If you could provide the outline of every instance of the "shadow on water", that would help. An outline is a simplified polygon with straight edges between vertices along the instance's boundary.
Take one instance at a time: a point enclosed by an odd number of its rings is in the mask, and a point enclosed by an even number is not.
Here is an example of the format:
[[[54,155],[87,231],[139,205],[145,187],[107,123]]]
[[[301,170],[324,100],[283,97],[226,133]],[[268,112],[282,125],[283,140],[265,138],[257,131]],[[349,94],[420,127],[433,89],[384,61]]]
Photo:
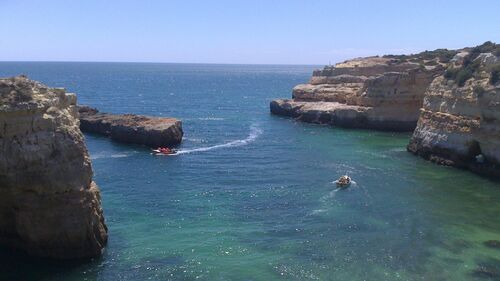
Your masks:
[[[31,257],[23,253],[9,249],[3,248],[0,251],[0,280],[10,281],[15,280],[34,280],[64,280],[65,275],[76,271],[83,273],[87,280],[94,280],[97,278],[98,272],[92,269],[99,265],[102,259],[87,259],[68,261],[53,259],[39,258]]]

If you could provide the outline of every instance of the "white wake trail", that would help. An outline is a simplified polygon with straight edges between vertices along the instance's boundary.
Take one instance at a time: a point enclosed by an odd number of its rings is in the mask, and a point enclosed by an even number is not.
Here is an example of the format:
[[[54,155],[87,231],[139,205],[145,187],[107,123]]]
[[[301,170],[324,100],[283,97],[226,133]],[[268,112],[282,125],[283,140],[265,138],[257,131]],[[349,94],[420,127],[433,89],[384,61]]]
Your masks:
[[[221,148],[234,147],[243,146],[248,144],[254,141],[262,134],[262,130],[261,129],[254,126],[250,127],[250,132],[248,137],[244,139],[239,140],[235,140],[227,143],[216,145],[208,147],[204,147],[177,151],[178,152],[174,155],[183,154],[187,154],[195,152],[203,152]]]
[[[100,152],[95,154],[91,154],[90,157],[91,160],[105,159],[110,158],[122,158],[129,157],[138,152],[136,151],[131,151],[133,152],[121,153],[116,153],[104,152]]]

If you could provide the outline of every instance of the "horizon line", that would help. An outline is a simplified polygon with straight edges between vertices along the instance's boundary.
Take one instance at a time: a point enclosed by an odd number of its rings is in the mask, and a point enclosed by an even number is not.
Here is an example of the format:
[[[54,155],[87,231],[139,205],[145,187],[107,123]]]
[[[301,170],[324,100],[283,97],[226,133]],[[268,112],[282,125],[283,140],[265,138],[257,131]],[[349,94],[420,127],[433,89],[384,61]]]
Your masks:
[[[134,63],[141,64],[139,63],[158,64],[193,64],[216,65],[261,65],[274,66],[272,65],[279,66],[319,66],[323,65],[325,66],[329,64],[297,64],[289,63],[291,64],[285,63],[224,63],[202,62],[165,62],[143,61],[85,61],[73,60],[75,61],[69,60],[0,60],[0,63]]]

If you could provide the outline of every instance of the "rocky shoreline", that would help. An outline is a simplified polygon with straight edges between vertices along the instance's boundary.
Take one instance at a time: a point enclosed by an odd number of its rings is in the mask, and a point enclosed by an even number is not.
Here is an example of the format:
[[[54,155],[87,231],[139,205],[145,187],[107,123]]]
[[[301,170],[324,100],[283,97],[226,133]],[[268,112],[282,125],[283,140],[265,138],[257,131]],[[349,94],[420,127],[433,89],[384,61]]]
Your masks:
[[[315,71],[308,84],[297,85],[293,90],[292,99],[279,99],[271,101],[270,110],[272,114],[291,117],[299,121],[349,128],[358,128],[388,131],[414,131],[408,147],[408,151],[439,164],[468,169],[476,173],[500,179],[500,48],[498,44],[487,42],[480,46],[458,50],[441,49],[409,55],[359,58],[347,61]]]
[[[421,59],[426,65],[407,59],[397,59],[381,57],[369,57],[350,60],[315,71],[308,84],[301,84],[294,87],[291,100],[282,99],[272,101],[270,105],[271,113],[295,118],[301,121],[350,128],[360,128],[390,131],[412,131],[416,126],[425,90],[434,78],[444,71],[443,62],[438,58],[427,60]]]
[[[90,160],[84,141],[82,131],[105,135],[116,141],[146,145],[152,147],[177,145],[181,142],[183,134],[181,121],[173,118],[162,118],[128,114],[118,115],[99,112],[94,108],[76,105],[76,95],[67,92],[61,88],[50,88],[25,76],[0,79],[0,146],[3,152],[0,156],[0,245],[16,249],[20,249],[33,256],[61,259],[75,259],[95,257],[101,255],[107,242],[107,230],[101,206],[100,192],[96,184],[92,179],[93,174]]]
[[[149,146],[154,148],[159,147],[176,145],[181,143],[183,135],[182,122],[174,118],[155,117],[130,114],[120,114],[100,113],[97,109],[86,106],[79,106],[78,109],[80,117],[80,129],[84,132],[98,134],[110,137],[114,141],[126,143],[130,143]]]
[[[376,108],[342,104],[337,102],[309,102],[281,99],[271,101],[270,107],[271,113],[278,115],[290,117],[294,118],[299,121],[319,124],[323,124],[345,128],[370,129],[385,131],[389,131],[404,132],[413,130],[416,125],[416,120],[396,120],[398,119],[388,120],[383,118],[379,118],[380,110]]]
[[[436,78],[427,89],[419,121],[408,146],[408,151],[439,164],[464,168],[483,175],[500,178],[500,86],[495,69],[500,69],[500,45],[492,44],[487,44],[471,49],[463,50],[451,63],[446,73]],[[460,80],[454,79],[450,73],[463,70],[471,67],[469,78]]]
[[[34,256],[62,259],[72,259],[96,257],[101,254],[107,242],[107,230],[101,206],[100,192],[96,184],[92,179],[93,174],[90,160],[78,122],[75,95],[66,93],[64,89],[48,87],[24,76],[0,79],[0,145],[2,153],[0,157],[0,245],[22,250]]]

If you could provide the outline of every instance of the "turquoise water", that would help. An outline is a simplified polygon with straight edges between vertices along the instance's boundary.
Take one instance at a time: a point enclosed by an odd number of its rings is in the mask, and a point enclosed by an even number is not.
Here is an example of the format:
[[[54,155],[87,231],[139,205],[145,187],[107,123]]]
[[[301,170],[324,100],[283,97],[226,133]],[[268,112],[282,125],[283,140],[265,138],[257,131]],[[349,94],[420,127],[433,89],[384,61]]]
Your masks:
[[[500,250],[488,248],[482,242],[493,239],[500,240],[500,184],[465,171],[436,166],[404,151],[410,135],[360,130],[348,130],[301,123],[270,115],[268,107],[270,99],[290,96],[292,87],[309,79],[313,66],[278,66],[92,63],[0,63],[0,77],[24,73],[51,86],[63,86],[77,94],[80,102],[107,112],[146,114],[177,117],[183,120],[185,138],[179,148],[184,154],[171,157],[154,157],[144,147],[114,143],[103,137],[86,135],[87,145],[92,158],[96,181],[101,188],[106,219],[109,230],[109,244],[103,257],[89,262],[75,263],[36,260],[3,250],[0,255],[0,280],[490,280],[471,274],[478,265],[500,271]],[[349,189],[337,191],[331,182],[346,171],[357,183]]]

